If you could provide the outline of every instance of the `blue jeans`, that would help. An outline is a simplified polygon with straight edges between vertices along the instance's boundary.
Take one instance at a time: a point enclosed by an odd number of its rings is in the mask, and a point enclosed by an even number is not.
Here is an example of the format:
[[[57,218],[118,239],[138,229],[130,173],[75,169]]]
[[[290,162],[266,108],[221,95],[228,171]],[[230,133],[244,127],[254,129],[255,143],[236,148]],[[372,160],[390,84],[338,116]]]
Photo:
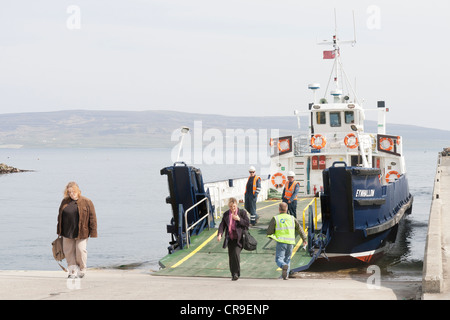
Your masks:
[[[293,244],[289,244],[277,242],[276,246],[276,250],[275,261],[278,267],[281,268],[285,265],[288,265],[288,273],[289,275],[290,267],[290,262],[293,249],[294,245]]]

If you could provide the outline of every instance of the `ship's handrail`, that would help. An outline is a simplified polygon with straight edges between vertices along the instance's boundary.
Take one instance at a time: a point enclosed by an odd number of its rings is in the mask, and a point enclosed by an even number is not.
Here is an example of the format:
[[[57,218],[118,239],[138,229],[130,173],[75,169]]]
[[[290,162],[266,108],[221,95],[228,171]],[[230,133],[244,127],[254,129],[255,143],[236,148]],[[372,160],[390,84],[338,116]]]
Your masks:
[[[358,153],[357,149],[353,150],[349,150],[345,144],[345,137],[352,131],[343,131],[341,132],[329,132],[321,133],[327,140],[328,142],[321,151],[331,154],[340,154],[344,151],[348,153]],[[314,152],[310,140],[312,135],[305,133],[301,133],[293,136],[294,154],[298,156],[304,153],[309,153]],[[359,142],[360,144],[364,141],[365,148],[371,148],[373,152],[377,153],[376,142],[376,138],[377,134],[369,132],[359,132],[359,137],[362,141]]]
[[[305,222],[306,221],[305,216],[306,210],[308,210],[314,202],[314,225],[316,230],[317,228],[317,220],[318,222],[317,214],[318,210],[317,209],[317,197],[314,197],[306,207],[304,208],[303,213],[303,230],[306,231],[306,227]]]
[[[190,230],[203,220],[203,219],[208,218],[208,230],[209,228],[209,222],[210,224],[209,218],[210,214],[209,210],[209,206],[211,204],[208,197],[205,197],[189,208],[184,212],[185,226],[185,230],[187,247],[189,248],[190,240],[189,232],[188,231]],[[209,205],[206,206],[207,208],[207,214],[198,220],[188,228],[187,223],[187,215],[189,211],[190,211],[204,201],[208,199]]]
[[[211,203],[215,206],[214,217],[216,219],[220,218],[222,214],[222,208],[226,208],[228,199],[232,198],[236,198],[239,202],[244,201],[245,189],[248,181],[248,177],[241,177],[243,178],[238,178],[205,183],[205,189],[209,189],[211,196]],[[265,176],[261,176],[261,190],[258,196],[257,201],[263,201],[267,199],[268,191],[270,187],[269,184],[270,180],[263,177]],[[229,184],[231,180],[232,185]]]

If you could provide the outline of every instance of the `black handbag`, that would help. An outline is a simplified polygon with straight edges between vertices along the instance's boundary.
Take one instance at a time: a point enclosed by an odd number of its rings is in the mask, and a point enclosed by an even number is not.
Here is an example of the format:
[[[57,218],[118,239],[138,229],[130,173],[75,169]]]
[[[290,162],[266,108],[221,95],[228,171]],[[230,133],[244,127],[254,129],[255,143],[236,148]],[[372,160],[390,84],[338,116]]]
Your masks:
[[[243,248],[248,251],[252,251],[256,250],[257,244],[257,242],[255,238],[249,233],[248,229],[244,229],[242,237],[243,237]]]

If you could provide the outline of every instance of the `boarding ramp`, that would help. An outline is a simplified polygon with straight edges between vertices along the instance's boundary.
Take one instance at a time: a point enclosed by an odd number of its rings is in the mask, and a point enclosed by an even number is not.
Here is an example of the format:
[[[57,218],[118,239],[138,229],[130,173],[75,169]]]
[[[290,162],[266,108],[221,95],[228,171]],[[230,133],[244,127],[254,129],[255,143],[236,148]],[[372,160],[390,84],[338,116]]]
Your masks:
[[[223,249],[223,239],[218,243],[217,238],[217,228],[212,228],[190,238],[190,246],[167,255],[159,261],[161,269],[153,274],[163,276],[213,277],[230,277],[227,249]],[[268,200],[257,203],[257,212],[260,217],[256,226],[249,229],[250,233],[257,239],[258,245],[256,251],[241,251],[241,278],[258,278],[275,279],[281,277],[281,271],[275,263],[275,252],[276,242],[266,236],[266,231],[272,217],[278,213],[279,200]],[[320,223],[320,214],[311,216],[310,211],[317,208],[317,201],[312,198],[298,199],[297,216],[301,225],[305,222],[305,228],[311,223],[316,226]],[[293,271],[310,264],[312,258],[308,250],[303,249],[303,240],[297,236],[290,267]],[[244,204],[240,202],[239,207],[243,208]],[[216,226],[220,223],[220,219],[215,222]]]

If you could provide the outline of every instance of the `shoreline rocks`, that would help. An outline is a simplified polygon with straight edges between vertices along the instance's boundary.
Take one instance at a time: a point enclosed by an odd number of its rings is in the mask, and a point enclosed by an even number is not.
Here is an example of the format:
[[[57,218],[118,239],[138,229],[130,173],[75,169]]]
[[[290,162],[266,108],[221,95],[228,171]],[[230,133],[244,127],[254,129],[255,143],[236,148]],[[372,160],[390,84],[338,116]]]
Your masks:
[[[0,163],[0,174],[16,173],[19,172],[27,172],[31,170],[23,170],[10,166],[7,165],[3,163]]]

